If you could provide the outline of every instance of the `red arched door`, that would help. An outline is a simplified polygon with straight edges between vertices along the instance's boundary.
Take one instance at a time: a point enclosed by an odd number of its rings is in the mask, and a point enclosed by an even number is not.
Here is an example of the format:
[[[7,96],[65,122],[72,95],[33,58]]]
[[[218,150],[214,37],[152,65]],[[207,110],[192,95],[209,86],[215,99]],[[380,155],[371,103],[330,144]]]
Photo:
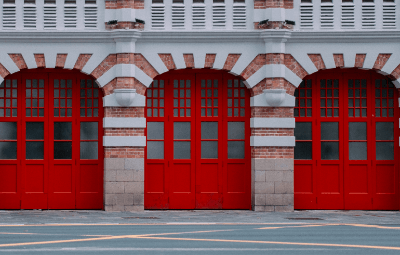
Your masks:
[[[326,209],[399,210],[399,147],[398,143],[399,131],[399,117],[398,92],[389,79],[372,71],[365,71],[353,69],[343,70],[339,69],[319,72],[305,78],[303,82],[296,91],[296,105],[295,109],[296,125],[295,134],[296,138],[294,175],[295,209]]]
[[[25,70],[9,76],[0,84],[0,209],[103,209],[103,169],[102,124],[103,113],[102,104],[102,93],[93,79],[76,71],[46,70]]]
[[[170,72],[157,77],[147,91],[147,104],[146,108],[147,128],[147,145],[145,171],[145,209],[251,209],[250,180],[251,176],[250,155],[250,101],[249,92],[240,79],[224,72],[209,70],[183,70]]]

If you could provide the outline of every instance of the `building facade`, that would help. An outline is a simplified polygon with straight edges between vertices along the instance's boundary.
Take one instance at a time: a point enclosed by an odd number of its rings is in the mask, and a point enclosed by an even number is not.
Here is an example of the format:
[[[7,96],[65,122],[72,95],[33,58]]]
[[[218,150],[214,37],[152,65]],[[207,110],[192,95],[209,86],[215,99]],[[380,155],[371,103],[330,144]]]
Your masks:
[[[0,0],[0,209],[102,209],[108,211],[134,211],[148,209],[242,209],[260,211],[291,211],[295,209],[330,209],[399,210],[399,137],[400,39],[399,0],[103,0]]]

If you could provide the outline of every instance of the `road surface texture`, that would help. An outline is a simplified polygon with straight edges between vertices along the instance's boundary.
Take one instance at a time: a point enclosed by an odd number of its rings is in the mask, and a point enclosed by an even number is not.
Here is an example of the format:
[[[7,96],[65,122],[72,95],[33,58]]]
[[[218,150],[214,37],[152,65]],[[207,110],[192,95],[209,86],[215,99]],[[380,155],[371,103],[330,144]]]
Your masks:
[[[131,212],[74,211],[0,211],[0,254],[165,254],[353,254],[400,254],[400,212],[396,211],[377,212],[373,211],[297,211],[290,213],[261,213],[249,211],[155,211]]]

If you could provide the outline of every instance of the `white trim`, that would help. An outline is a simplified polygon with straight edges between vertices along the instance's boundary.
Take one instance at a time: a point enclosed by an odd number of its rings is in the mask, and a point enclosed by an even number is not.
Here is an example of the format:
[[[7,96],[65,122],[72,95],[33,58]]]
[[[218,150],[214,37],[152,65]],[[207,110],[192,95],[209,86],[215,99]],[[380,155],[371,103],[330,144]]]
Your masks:
[[[251,118],[250,121],[250,127],[253,128],[295,128],[295,118]]]
[[[294,59],[300,64],[309,75],[318,71],[314,64],[311,60],[306,52],[298,51],[295,51],[291,52],[286,52],[290,54],[291,54]],[[287,47],[286,48],[287,50]]]
[[[366,57],[364,62],[363,69],[372,69],[376,61],[379,54],[378,52],[368,52],[368,54],[366,54]],[[381,48],[382,50],[384,49],[382,48]]]
[[[106,147],[145,147],[146,145],[146,136],[103,136],[103,146]]]
[[[235,65],[231,70],[231,73],[235,75],[240,75],[245,69],[259,54],[263,54],[264,53],[260,53],[253,51],[254,52],[249,52],[246,54],[242,54],[238,60]]]
[[[200,52],[202,53],[198,52],[200,53],[193,53],[194,59],[194,67],[197,68],[204,68],[205,64],[206,53]]]
[[[183,54],[179,52],[172,52],[171,55],[175,64],[176,68],[179,69],[185,69],[186,67],[186,65],[184,59]]]
[[[135,77],[135,72],[136,66],[133,64],[116,64],[115,67],[115,77]]]
[[[344,67],[347,68],[354,68],[355,64],[356,53],[354,52],[345,52],[347,53],[343,53],[344,63]]]
[[[44,55],[45,60],[46,68],[55,68],[56,64],[57,57],[57,53],[53,51],[46,51],[45,50]]]
[[[12,74],[19,71],[19,69],[10,57],[5,51],[1,51],[0,54],[0,61],[3,66]]]
[[[73,69],[78,58],[81,53],[77,51],[78,52],[71,52],[67,54],[67,56],[64,66],[65,69]]]
[[[120,9],[105,9],[104,22],[107,22],[111,20],[125,21],[128,22],[135,22],[135,9],[127,8],[124,8]]]
[[[326,69],[332,69],[336,68],[336,66],[333,56],[334,55],[329,52],[322,52],[320,53],[325,65]]]
[[[121,107],[121,106],[117,101],[115,97],[115,93],[112,94],[104,97],[103,98],[103,107]],[[145,107],[146,103],[146,97],[142,95],[136,94],[134,99],[133,100],[132,104],[127,107]]]
[[[87,74],[91,74],[102,62],[105,59],[109,56],[110,52],[98,51],[96,51],[90,58],[84,67],[83,66],[82,72],[86,73]]]
[[[35,59],[34,54],[42,54],[45,52],[34,52],[36,53],[23,51],[21,53],[23,57],[28,69],[32,69],[37,68],[36,60]]]
[[[135,78],[148,88],[151,84],[153,81],[154,80],[150,77],[140,69],[136,66],[135,67]]]
[[[114,66],[111,68],[100,77],[97,80],[98,83],[100,87],[104,87],[106,85],[115,78],[115,66]]]
[[[161,74],[168,71],[168,70],[158,54],[155,52],[143,51],[145,52],[140,52],[142,55],[159,74]]]
[[[400,78],[394,81],[392,81],[396,88],[400,88]],[[400,101],[399,102],[400,104]]]
[[[216,54],[216,57],[214,62],[213,69],[221,69],[223,68],[228,56],[231,53],[225,52],[208,52],[211,54]],[[212,50],[211,48],[210,50]]]
[[[293,136],[251,136],[250,139],[250,146],[255,147],[294,147],[295,145],[295,137]]]
[[[278,106],[272,106],[267,103],[266,97],[264,93],[263,93],[256,96],[250,98],[250,106],[253,107],[276,107]],[[295,105],[295,97],[285,93],[285,99],[278,107],[294,107]]]
[[[107,117],[103,118],[103,128],[146,128],[146,118],[118,118]]]
[[[299,84],[303,81],[295,74],[283,64],[273,64],[271,65],[266,65],[262,67],[255,73],[247,79],[247,83],[249,86],[251,88],[255,86],[264,79],[267,78],[283,78],[298,88]]]
[[[389,74],[391,74],[395,68],[399,65],[400,61],[400,54],[398,52],[394,52],[389,59],[382,69],[382,72]]]

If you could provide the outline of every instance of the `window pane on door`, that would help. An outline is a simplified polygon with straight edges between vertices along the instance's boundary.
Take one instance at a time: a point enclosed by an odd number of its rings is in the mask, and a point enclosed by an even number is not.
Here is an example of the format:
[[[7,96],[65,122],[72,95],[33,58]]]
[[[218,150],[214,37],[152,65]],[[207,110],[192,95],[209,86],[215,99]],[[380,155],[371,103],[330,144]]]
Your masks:
[[[54,142],[54,159],[72,159],[72,142]]]
[[[44,142],[26,142],[26,159],[44,159]]]
[[[17,142],[0,142],[0,159],[17,159]]]
[[[26,139],[29,140],[40,140],[44,139],[44,123],[42,122],[27,122],[26,125]]]
[[[376,142],[376,160],[393,160],[394,158],[394,143],[392,142]]]
[[[201,122],[201,139],[218,139],[218,122]]]
[[[98,159],[98,142],[80,142],[80,159]]]
[[[367,142],[349,142],[349,160],[367,160]]]
[[[180,142],[174,141],[174,159],[190,159],[191,157],[191,142]]]
[[[244,139],[245,137],[245,131],[244,122],[228,122],[228,139]],[[229,149],[229,144],[228,147]]]
[[[394,138],[394,123],[392,122],[377,122],[376,125],[376,140],[393,140]]]
[[[174,139],[191,139],[191,123],[189,122],[174,122]]]
[[[97,140],[98,138],[98,122],[81,122],[80,129],[80,139],[83,140]]]
[[[296,138],[296,140],[312,140],[312,123],[310,122],[297,122],[296,125],[294,132],[294,134]]]
[[[228,158],[231,159],[244,159],[245,153],[244,146],[245,148],[245,142],[243,141],[228,141]]]
[[[321,140],[339,140],[339,135],[338,122],[322,122],[321,125]]]
[[[147,158],[150,159],[164,159],[164,142],[162,141],[148,141],[147,144]]]
[[[54,140],[71,140],[72,138],[72,123],[70,122],[54,122]]]
[[[164,138],[164,123],[162,122],[148,122],[147,125],[147,139],[158,139],[163,140]]]
[[[13,140],[17,139],[17,122],[0,122],[0,140]]]
[[[367,123],[365,122],[350,122],[349,125],[349,140],[367,140]]]
[[[300,142],[296,141],[296,144],[294,150],[294,158],[297,159],[304,159],[302,160],[312,159],[312,142]]]
[[[204,159],[214,159],[218,158],[218,141],[202,141],[201,144],[201,158]]]
[[[339,159],[339,142],[321,142],[321,159],[326,160],[335,160]]]

